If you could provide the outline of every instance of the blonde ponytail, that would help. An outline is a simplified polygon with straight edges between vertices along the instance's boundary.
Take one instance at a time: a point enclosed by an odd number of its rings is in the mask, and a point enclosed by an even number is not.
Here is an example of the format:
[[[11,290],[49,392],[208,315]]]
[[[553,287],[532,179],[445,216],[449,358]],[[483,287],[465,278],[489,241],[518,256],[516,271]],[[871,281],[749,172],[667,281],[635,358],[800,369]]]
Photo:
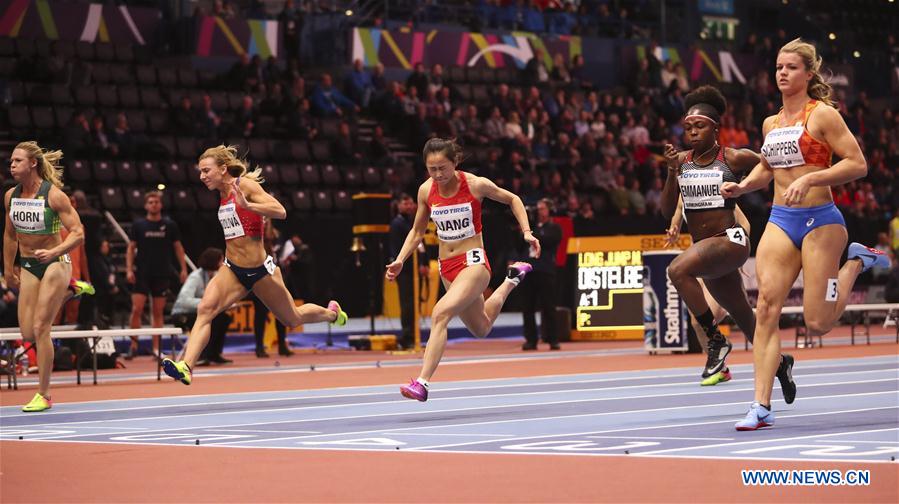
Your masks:
[[[230,146],[220,145],[215,147],[209,148],[199,157],[199,160],[208,158],[212,158],[218,166],[225,166],[228,174],[236,178],[240,177],[249,179],[261,184],[265,181],[262,176],[262,170],[258,166],[251,171],[248,168],[248,164],[245,159],[240,159],[237,155],[238,150],[236,146]]]
[[[15,149],[21,149],[27,152],[30,159],[35,159],[38,165],[37,168],[39,177],[49,182],[59,188],[63,188],[62,175],[62,168],[59,163],[63,156],[63,152],[59,150],[48,151],[43,149],[34,141],[27,141],[17,144]]]

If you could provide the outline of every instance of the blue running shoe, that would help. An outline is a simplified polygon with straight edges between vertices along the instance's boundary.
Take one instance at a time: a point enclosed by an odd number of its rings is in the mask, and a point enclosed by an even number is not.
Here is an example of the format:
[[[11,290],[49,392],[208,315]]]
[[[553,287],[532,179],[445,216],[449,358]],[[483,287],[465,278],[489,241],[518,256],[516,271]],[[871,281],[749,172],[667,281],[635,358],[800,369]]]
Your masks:
[[[775,419],[773,412],[763,407],[757,402],[753,402],[745,418],[735,424],[736,431],[753,431],[765,427],[773,426]]]
[[[847,259],[858,259],[862,261],[863,268],[863,272],[875,266],[883,268],[890,268],[890,258],[883,252],[876,249],[867,247],[857,242],[853,242],[848,246],[847,255]]]

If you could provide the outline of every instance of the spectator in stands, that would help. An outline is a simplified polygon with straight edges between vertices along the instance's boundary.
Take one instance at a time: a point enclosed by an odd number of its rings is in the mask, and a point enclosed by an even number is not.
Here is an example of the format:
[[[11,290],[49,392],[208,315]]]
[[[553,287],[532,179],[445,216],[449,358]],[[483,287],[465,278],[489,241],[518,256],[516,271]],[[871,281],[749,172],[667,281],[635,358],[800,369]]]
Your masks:
[[[261,70],[265,84],[272,85],[281,81],[282,79],[282,72],[278,65],[277,60],[274,56],[269,56],[266,60],[265,67]]]
[[[204,94],[202,99],[203,103],[199,114],[201,129],[200,133],[205,137],[207,141],[216,141],[220,135],[220,128],[222,120],[218,112],[214,110],[211,98],[208,94]]]
[[[572,62],[569,71],[572,87],[579,88],[592,88],[593,85],[588,78],[586,72],[585,60],[582,54],[578,54],[572,57]]]
[[[571,76],[568,70],[563,57],[562,53],[556,53],[553,58],[553,68],[551,76],[552,81],[558,85],[569,86],[571,83]]]
[[[72,155],[80,157],[85,156],[90,156],[92,153],[93,140],[90,125],[84,111],[79,110],[74,113],[63,133],[64,142],[67,151],[71,152]]]
[[[389,146],[388,141],[384,134],[384,130],[381,125],[377,125],[373,130],[371,139],[368,144],[367,151],[367,158],[372,165],[377,166],[384,166],[389,164],[392,156],[391,149]]]
[[[209,282],[222,266],[224,257],[222,250],[217,248],[206,248],[199,257],[197,264],[198,268],[189,274],[178,294],[171,313],[176,325],[189,331],[196,320],[198,306]],[[211,325],[211,335],[208,343],[196,365],[203,366],[211,363],[226,364],[234,362],[224,358],[222,354],[226,333],[233,318],[226,312],[222,312],[213,319]]]
[[[235,114],[235,134],[239,135],[245,138],[253,136],[256,125],[258,121],[258,117],[259,113],[251,95],[248,94],[243,96],[240,109]]]
[[[321,81],[316,87],[311,96],[311,101],[314,111],[321,117],[341,117],[348,113],[360,112],[360,108],[338,90],[333,87],[331,75],[325,72],[321,77]]]
[[[309,99],[303,98],[289,113],[284,116],[287,121],[286,126],[288,131],[296,138],[312,140],[318,137],[319,129],[318,122],[311,112],[311,105]]]
[[[524,69],[522,79],[523,83],[528,86],[536,86],[544,89],[549,82],[550,76],[543,60],[545,52],[541,49],[537,49],[534,56],[528,61]]]
[[[367,109],[375,90],[371,75],[364,69],[362,60],[357,58],[353,63],[353,70],[346,75],[344,87],[349,98],[362,108]]]
[[[341,164],[358,164],[364,158],[356,137],[352,132],[349,123],[345,121],[341,121],[338,127],[338,137],[333,141],[332,150],[336,161]]]
[[[443,67],[438,63],[432,66],[431,72],[428,78],[427,90],[434,93],[436,96],[445,86],[443,74]]]
[[[193,104],[188,96],[184,95],[181,99],[179,107],[170,109],[169,116],[169,124],[175,134],[187,136],[194,136],[197,131],[197,122],[199,118],[199,112],[193,109]]]
[[[415,63],[413,73],[409,75],[406,81],[407,94],[410,88],[417,88],[417,96],[421,97],[426,96],[429,82],[427,74],[425,73],[424,66],[421,62]]]
[[[484,122],[484,132],[489,141],[498,141],[506,136],[506,130],[504,121],[499,107],[494,106],[491,111],[490,117]]]
[[[543,14],[540,8],[537,4],[536,0],[529,0],[526,7],[523,6],[523,1],[519,0],[519,5],[521,21],[521,28],[525,31],[536,33],[541,33],[546,31]]]
[[[119,154],[124,157],[129,157],[135,153],[136,143],[133,133],[132,133],[126,116],[123,112],[119,112],[116,116],[115,126],[110,134],[110,139],[115,146]]]
[[[278,17],[283,31],[283,41],[288,61],[299,61],[301,52],[300,51],[301,36],[304,21],[303,10],[295,6],[295,0],[286,0],[282,10]]]
[[[173,266],[176,260],[180,267],[178,278],[182,284],[186,279],[188,272],[178,224],[171,219],[162,215],[162,193],[158,191],[150,191],[144,194],[145,217],[137,219],[132,223],[130,238],[126,255],[126,276],[128,283],[133,285],[131,298],[132,304],[130,328],[141,328],[144,308],[148,297],[152,297],[151,306],[151,322],[153,327],[163,327],[163,311],[174,275]],[[132,337],[130,349],[125,358],[129,361],[138,353],[138,337]],[[153,336],[153,355],[159,357],[159,336]]]
[[[95,157],[114,157],[118,154],[117,146],[112,143],[109,135],[106,129],[105,122],[102,116],[96,114],[91,121],[91,132],[93,147],[93,152]]]

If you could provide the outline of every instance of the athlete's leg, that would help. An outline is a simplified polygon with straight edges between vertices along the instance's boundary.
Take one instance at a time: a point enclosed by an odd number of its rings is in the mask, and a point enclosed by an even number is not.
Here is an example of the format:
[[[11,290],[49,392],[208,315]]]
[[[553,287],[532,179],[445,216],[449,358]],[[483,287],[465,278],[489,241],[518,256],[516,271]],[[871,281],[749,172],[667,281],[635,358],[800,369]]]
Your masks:
[[[774,377],[780,363],[780,351],[779,320],[784,302],[802,266],[801,254],[784,231],[776,225],[769,223],[764,232],[758,247],[756,264],[759,289],[756,313],[756,325],[753,350],[755,375],[755,401],[763,405],[770,405]]]
[[[183,360],[188,366],[193,367],[207,344],[211,333],[211,323],[213,318],[236,302],[246,296],[247,291],[228,267],[221,267],[216,275],[211,278],[198,307],[196,320],[189,336]]]
[[[275,273],[257,281],[253,288],[253,293],[269,308],[276,318],[286,325],[292,327],[306,323],[329,322],[335,322],[338,316],[335,311],[309,302],[297,308],[283,281],[280,268],[276,268]]]
[[[485,267],[476,266],[463,269],[453,281],[448,285],[446,294],[435,304],[431,317],[431,329],[424,356],[420,378],[426,381],[431,379],[442,357],[446,344],[448,323],[453,317],[461,315],[464,311],[472,305],[476,305],[481,318],[478,322],[483,328],[486,323],[492,324],[485,312],[485,303],[483,299],[483,293],[488,286],[490,275]],[[478,334],[466,323],[470,330],[477,336]]]
[[[730,315],[750,341],[755,333],[755,315],[749,302],[743,283],[742,275],[737,269],[718,278],[705,280],[705,285],[714,300],[719,303],[722,312]]]
[[[40,287],[35,308],[32,314],[32,330],[37,347],[37,354],[39,373],[39,392],[44,398],[49,399],[49,388],[55,353],[50,332],[53,320],[65,301],[71,296],[68,287],[71,276],[71,263],[56,262],[49,266],[40,282]]]
[[[809,335],[823,335],[830,331],[842,315],[855,282],[862,269],[862,262],[857,259],[847,260],[841,269],[838,263],[847,242],[847,231],[844,226],[837,224],[830,224],[813,229],[803,240],[802,259],[804,289],[803,298],[803,313]]]

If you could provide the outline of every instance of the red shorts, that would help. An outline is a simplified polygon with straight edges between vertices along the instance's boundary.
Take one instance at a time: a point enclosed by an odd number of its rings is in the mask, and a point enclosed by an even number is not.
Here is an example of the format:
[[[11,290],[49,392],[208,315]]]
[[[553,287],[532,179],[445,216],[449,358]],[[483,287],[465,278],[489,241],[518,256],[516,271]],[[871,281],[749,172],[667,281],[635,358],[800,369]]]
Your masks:
[[[492,276],[492,271],[484,249],[480,248],[475,248],[461,254],[445,259],[439,259],[438,264],[441,277],[450,282],[452,282],[462,270],[469,266],[482,265],[486,266],[488,271]]]

